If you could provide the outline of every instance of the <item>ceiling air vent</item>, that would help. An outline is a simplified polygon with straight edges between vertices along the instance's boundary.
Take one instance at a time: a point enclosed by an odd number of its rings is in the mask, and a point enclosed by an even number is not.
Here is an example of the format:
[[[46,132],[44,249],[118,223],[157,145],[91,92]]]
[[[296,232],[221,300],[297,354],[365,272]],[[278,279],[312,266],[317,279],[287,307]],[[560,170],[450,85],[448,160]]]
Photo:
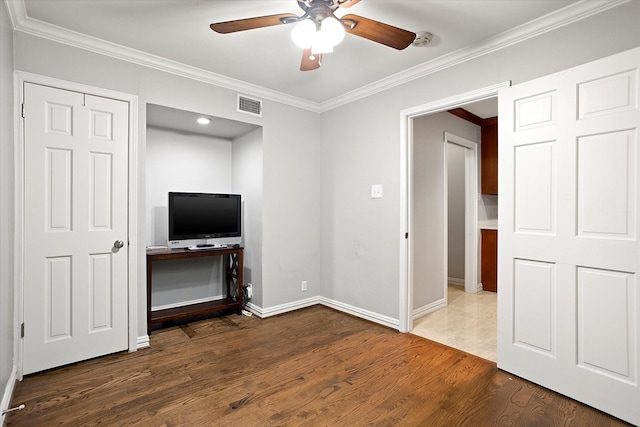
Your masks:
[[[253,99],[242,95],[238,95],[238,100],[237,111],[246,113],[254,115],[261,117],[262,113],[262,104],[261,100]]]

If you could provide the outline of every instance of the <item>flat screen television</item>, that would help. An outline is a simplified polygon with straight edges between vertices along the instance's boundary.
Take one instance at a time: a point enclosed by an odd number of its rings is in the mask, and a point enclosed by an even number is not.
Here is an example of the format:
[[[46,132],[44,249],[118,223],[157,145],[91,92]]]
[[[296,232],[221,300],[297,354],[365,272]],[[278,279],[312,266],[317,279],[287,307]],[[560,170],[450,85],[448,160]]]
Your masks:
[[[169,240],[170,246],[177,241],[192,240],[197,239],[202,240],[226,238],[239,238],[241,234],[241,195],[233,194],[170,192],[168,202],[169,232]]]

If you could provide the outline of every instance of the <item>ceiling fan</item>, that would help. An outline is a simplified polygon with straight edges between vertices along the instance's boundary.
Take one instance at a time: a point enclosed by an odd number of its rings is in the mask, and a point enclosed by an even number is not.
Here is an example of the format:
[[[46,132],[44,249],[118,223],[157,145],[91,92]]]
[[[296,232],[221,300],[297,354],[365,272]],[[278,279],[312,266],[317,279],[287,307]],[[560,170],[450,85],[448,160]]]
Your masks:
[[[209,26],[215,32],[224,34],[278,25],[297,23],[292,32],[292,37],[296,43],[303,48],[303,53],[300,71],[314,70],[320,67],[323,53],[331,52],[336,45],[344,38],[345,32],[400,50],[404,49],[413,43],[416,38],[416,34],[412,32],[377,21],[352,14],[348,14],[339,18],[333,14],[339,8],[349,8],[362,0],[296,0],[299,6],[305,13],[301,16],[289,13],[271,15],[214,23]]]

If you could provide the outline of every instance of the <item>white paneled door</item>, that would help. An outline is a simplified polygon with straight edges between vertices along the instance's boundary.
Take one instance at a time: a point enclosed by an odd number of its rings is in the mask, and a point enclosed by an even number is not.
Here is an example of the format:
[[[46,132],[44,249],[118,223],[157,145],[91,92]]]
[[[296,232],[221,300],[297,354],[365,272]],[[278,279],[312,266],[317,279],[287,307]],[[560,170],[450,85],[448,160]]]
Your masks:
[[[128,103],[29,83],[24,84],[24,257],[23,296],[24,308],[23,373],[27,374],[123,350],[128,349],[127,294],[127,263]]]
[[[640,115],[638,107],[640,48],[503,90],[499,97],[500,134],[499,293],[498,367],[562,393],[634,424],[640,424],[640,392],[638,378],[640,329],[639,318],[640,296],[638,278],[640,270],[640,246],[638,242],[640,156],[638,146]]]

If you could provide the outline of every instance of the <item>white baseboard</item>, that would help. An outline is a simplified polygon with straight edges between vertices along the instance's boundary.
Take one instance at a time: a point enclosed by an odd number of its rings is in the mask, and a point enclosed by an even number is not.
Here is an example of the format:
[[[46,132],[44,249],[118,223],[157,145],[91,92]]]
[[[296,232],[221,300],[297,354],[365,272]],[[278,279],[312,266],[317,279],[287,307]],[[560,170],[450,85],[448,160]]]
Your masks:
[[[148,347],[150,347],[150,339],[149,335],[145,335],[137,337],[137,350],[140,349]]]
[[[7,381],[2,399],[0,403],[0,413],[8,409],[12,399],[15,387],[17,380],[17,368],[18,367],[14,366],[10,375]],[[0,415],[0,426],[4,426],[5,418],[6,414],[4,415]]]
[[[413,314],[413,321],[440,309],[446,307],[446,303],[445,298],[438,300],[419,308],[414,310],[412,316]]]
[[[263,308],[255,304],[250,302],[246,304],[245,308],[259,318],[264,318],[286,313],[319,304],[321,304],[333,309],[385,326],[395,329],[399,329],[399,319],[393,318],[324,297],[312,297],[306,299],[267,308]],[[445,306],[444,299],[435,302],[424,307],[414,310],[413,317],[416,319]],[[138,348],[149,347],[149,336],[138,337]]]
[[[251,303],[246,304],[246,308],[257,316],[261,318],[282,314],[299,309],[308,307],[319,304],[335,309],[339,311],[395,329],[399,329],[399,320],[385,316],[366,310],[326,298],[322,297],[314,297],[264,309]]]
[[[285,313],[303,308],[309,307],[320,303],[319,297],[312,297],[306,299],[293,302],[272,307],[266,308],[261,308],[259,313],[255,313],[260,317],[264,318]],[[252,306],[257,308],[255,305]]]
[[[461,286],[464,287],[465,285],[465,281],[464,279],[449,277],[447,279],[449,284],[457,286]]]
[[[448,277],[448,283],[455,286],[465,287],[465,283],[464,279],[461,279]],[[476,287],[476,291],[478,292],[483,290],[483,286],[482,283],[477,283]]]
[[[320,297],[320,303],[326,306],[351,315],[398,330],[399,328],[399,320],[370,311],[366,310],[340,302],[329,299],[328,298]]]
[[[245,304],[245,309],[249,311],[255,315],[260,318],[263,318],[264,316],[262,312],[262,308],[250,302],[249,302]]]
[[[151,308],[151,311],[155,311],[176,308],[188,305],[203,303],[224,299],[224,295],[218,295],[220,296],[215,296],[203,298],[195,300],[188,301],[184,301],[176,303],[168,304],[160,306],[155,306]]]

